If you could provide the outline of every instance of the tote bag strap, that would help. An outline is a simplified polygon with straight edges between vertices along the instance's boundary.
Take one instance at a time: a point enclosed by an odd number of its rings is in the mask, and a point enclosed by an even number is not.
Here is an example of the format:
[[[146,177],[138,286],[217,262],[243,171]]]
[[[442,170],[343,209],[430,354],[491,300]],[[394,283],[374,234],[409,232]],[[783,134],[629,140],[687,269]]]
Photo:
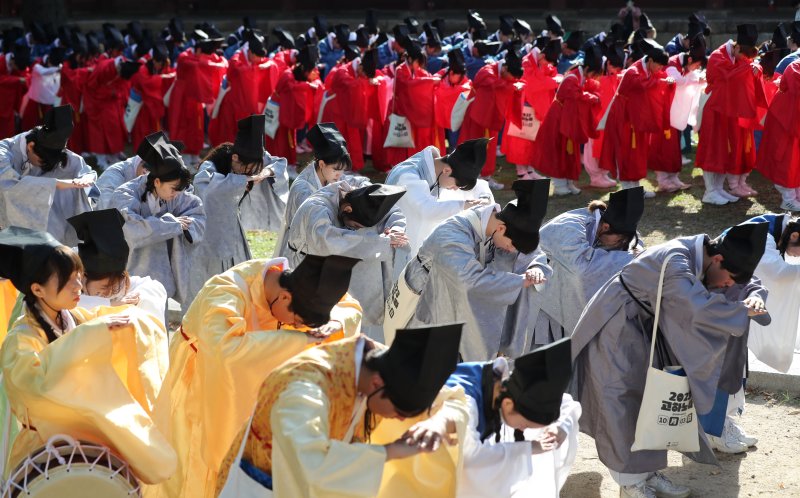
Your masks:
[[[660,273],[654,312],[654,317],[649,366],[653,367],[654,355],[656,346],[656,342],[660,312],[665,272],[667,265],[671,258],[677,255],[679,253],[674,252],[667,255],[667,256],[662,264]]]

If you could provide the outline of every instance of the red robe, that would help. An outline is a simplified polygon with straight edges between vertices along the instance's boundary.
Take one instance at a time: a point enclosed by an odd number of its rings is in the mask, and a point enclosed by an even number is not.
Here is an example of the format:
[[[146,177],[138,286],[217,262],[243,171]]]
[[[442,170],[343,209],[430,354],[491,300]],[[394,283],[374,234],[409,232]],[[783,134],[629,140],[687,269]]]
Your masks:
[[[595,137],[598,119],[600,83],[596,80],[585,78],[580,68],[575,68],[566,74],[556,93],[555,98],[542,123],[536,139],[532,164],[539,171],[547,176],[563,179],[578,180],[581,172],[580,145]]]
[[[265,144],[267,149],[273,155],[286,158],[289,164],[297,164],[296,141],[296,131],[314,124],[316,120],[314,113],[318,96],[321,96],[323,86],[319,80],[309,81],[296,81],[291,69],[287,68],[280,76],[273,98],[280,105],[279,124],[274,140],[267,135]]]
[[[738,59],[732,62],[727,50],[727,42],[713,52],[708,59],[706,74],[708,85],[705,92],[710,94],[703,110],[696,160],[697,166],[711,173],[726,173],[739,175],[748,173],[755,165],[756,155],[753,131],[757,122],[758,108],[767,106],[759,67],[745,59]]]
[[[538,51],[527,54],[523,59],[523,76],[521,80],[525,83],[523,94],[524,102],[533,108],[535,117],[539,122],[543,122],[552,104],[558,85],[555,78],[558,74],[556,67],[544,60],[542,62],[543,66],[538,66]],[[505,126],[501,149],[506,156],[506,160],[511,163],[521,165],[528,165],[532,163],[535,153],[535,142],[522,138],[508,135],[509,126]],[[517,106],[512,106],[515,115],[510,117],[516,125],[520,124],[520,119],[517,115]]]
[[[83,97],[86,126],[86,151],[97,154],[117,154],[123,151],[127,138],[127,132],[124,126],[124,109],[127,102],[129,91],[129,82],[118,76],[114,58],[104,58],[98,62],[88,77]]]
[[[27,74],[30,70],[20,71],[16,69],[10,72],[6,56],[0,55],[0,139],[8,138],[16,134],[15,120],[15,113],[20,107],[23,97],[27,91],[27,82],[20,80],[27,78]]]
[[[600,159],[600,166],[622,181],[638,181],[646,177],[648,152],[649,133],[661,132],[669,126],[669,105],[674,94],[674,86],[667,87],[663,79],[665,73],[653,74],[648,73],[645,67],[645,59],[641,59],[625,70],[607,118]]]
[[[163,119],[166,113],[166,109],[163,103],[163,98],[166,92],[174,81],[175,70],[170,67],[164,67],[160,73],[151,74],[146,64],[143,64],[131,79],[132,90],[138,93],[142,98],[142,106],[133,127],[131,134],[134,148],[138,147],[147,135],[163,129]],[[172,75],[166,78],[165,75]]]
[[[784,72],[780,80],[780,88],[771,103],[766,118],[765,127],[758,152],[756,168],[766,177],[778,185],[788,188],[800,188],[800,127],[797,122],[800,118],[800,60],[789,65]]]
[[[763,86],[767,107],[758,107],[755,127],[756,130],[764,130],[762,123],[768,111],[768,108],[779,90],[781,77],[781,74],[776,73],[771,77],[763,76]]]
[[[435,120],[437,137],[439,137],[440,143],[444,143],[445,130],[451,129],[451,118],[453,109],[457,100],[462,93],[472,91],[472,83],[466,75],[462,75],[460,83],[456,85],[451,84],[449,80],[449,74],[443,70],[441,76],[441,81],[435,91]],[[448,144],[452,147],[456,144]]]
[[[490,138],[497,137],[503,126],[509,106],[513,104],[512,100],[517,91],[514,86],[516,79],[506,79],[500,76],[499,65],[496,61],[487,64],[479,70],[473,82],[473,90],[475,99],[467,109],[459,136],[459,143],[476,138]],[[490,146],[484,166],[481,172],[481,176],[490,176],[494,173],[496,166],[496,154],[494,154],[494,147]]]
[[[215,146],[225,142],[234,142],[238,126],[238,121],[254,114],[260,114],[263,110],[264,104],[273,91],[270,84],[271,73],[277,72],[277,66],[265,58],[261,58],[254,65],[249,62],[247,53],[239,49],[230,60],[226,75],[227,84],[230,89],[224,97],[219,108],[217,118],[209,121],[208,135],[211,145]]]
[[[204,105],[211,106],[214,102],[227,67],[227,62],[223,57],[216,54],[207,55],[190,48],[178,55],[176,70],[177,77],[171,94],[168,115],[169,139],[182,141],[185,145],[183,153],[191,155],[198,155],[203,147],[204,137]]]
[[[678,130],[670,126],[669,119],[669,113],[671,105],[671,99],[661,99],[665,107],[664,111],[667,113],[667,119],[666,128],[661,132],[652,133],[650,136],[648,152],[648,169],[655,171],[661,171],[671,173],[677,173],[681,171],[682,167],[682,157],[680,143],[681,130]],[[669,59],[668,65],[678,70],[684,77],[687,73],[683,64],[682,60],[684,56],[689,57],[685,54],[677,54]]]
[[[69,140],[68,146],[70,150],[78,154],[88,152],[86,144],[86,116],[85,112],[80,112],[83,95],[89,77],[91,73],[91,66],[72,68],[68,61],[62,65],[61,76],[61,85],[59,90],[59,94],[63,104],[71,104],[73,111],[73,130]]]
[[[415,148],[399,148],[393,147],[385,149],[386,159],[391,165],[398,164],[419,151],[433,144],[442,151],[444,145],[437,140],[435,121],[434,101],[435,87],[439,80],[422,68],[418,69],[413,73],[407,62],[397,67],[395,74],[395,84],[393,101],[390,107],[395,114],[406,117],[410,123]],[[388,133],[388,119],[386,133]]]
[[[600,107],[598,111],[600,115],[600,120],[604,116],[618,88],[622,78],[622,72],[615,74],[605,74],[599,78],[600,86]],[[593,138],[592,157],[599,160],[601,151],[604,134],[604,130],[597,130],[597,138]]]

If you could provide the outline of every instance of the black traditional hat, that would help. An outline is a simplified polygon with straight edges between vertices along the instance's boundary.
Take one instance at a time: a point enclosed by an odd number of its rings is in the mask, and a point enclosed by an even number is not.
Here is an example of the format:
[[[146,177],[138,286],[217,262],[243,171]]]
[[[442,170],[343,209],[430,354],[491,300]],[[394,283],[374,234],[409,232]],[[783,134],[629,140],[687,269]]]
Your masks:
[[[515,360],[513,372],[504,385],[514,403],[514,409],[527,419],[538,424],[547,425],[555,421],[559,418],[563,395],[569,383],[572,371],[571,354],[571,338],[567,337],[524,355]]]
[[[143,27],[140,21],[131,21],[127,23],[127,33],[135,43],[140,43],[144,38],[143,31]]]
[[[516,19],[512,16],[506,15],[500,15],[499,18],[499,31],[506,36],[510,36],[514,34],[514,23]]]
[[[282,48],[286,49],[295,48],[295,42],[290,32],[281,28],[274,28],[272,32],[276,37],[277,42]]]
[[[449,51],[447,55],[448,59],[448,65],[450,72],[457,74],[466,74],[465,60],[464,55],[462,50],[458,49],[454,49]]]
[[[655,30],[654,26],[651,22],[648,16],[643,12],[642,12],[639,19],[639,25],[640,29],[644,29],[647,31]]]
[[[378,63],[379,62],[377,49],[367,49],[362,56],[361,60],[362,65],[365,75],[369,78],[374,78],[376,75]]]
[[[396,203],[406,192],[406,187],[402,186],[378,184],[372,184],[349,192],[344,196],[344,201],[350,204],[352,208],[352,212],[348,214],[350,218],[366,227],[371,227],[377,225],[389,212]]]
[[[262,57],[266,57],[267,55],[266,42],[265,37],[251,30],[245,30],[243,39],[248,43],[248,48],[250,52],[257,56]]]
[[[125,220],[116,208],[96,211],[88,211],[72,217],[67,220],[75,229],[79,240],[78,252],[87,272],[96,274],[115,273],[120,273],[126,270],[129,253],[129,247],[124,237],[123,228]]]
[[[625,29],[624,25],[618,22],[614,22],[610,27],[609,32],[605,40],[612,38],[616,41],[627,41],[627,37],[625,33]]]
[[[308,254],[289,275],[289,287],[292,295],[293,307],[295,311],[299,309],[320,315],[329,316],[331,310],[341,299],[348,290],[353,266],[358,263],[359,259],[333,255],[325,257]],[[297,312],[304,320],[308,318]],[[294,304],[302,301],[302,306]]]
[[[638,224],[642,217],[644,210],[644,188],[640,186],[631,188],[625,189],[610,194],[606,210],[602,213],[601,220],[609,224],[611,228],[615,233],[628,234],[636,234]]]
[[[474,43],[474,47],[477,49],[479,57],[492,56],[496,56],[501,46],[500,42],[492,42],[481,40]]]
[[[437,30],[441,37],[446,35],[446,23],[444,19],[442,18],[437,18],[430,22],[430,24]]]
[[[177,17],[170,18],[168,25],[168,29],[170,37],[173,41],[180,42],[184,41],[185,37],[185,31],[184,24],[181,18]]]
[[[336,162],[348,153],[346,146],[346,142],[342,135],[334,123],[320,123],[313,126],[307,133],[307,138],[313,149],[315,157],[329,163]]]
[[[624,41],[619,40],[615,42],[608,47],[607,54],[607,62],[611,65],[618,68],[624,68],[625,58]]]
[[[315,67],[319,60],[319,52],[317,46],[313,45],[306,45],[300,48],[297,60],[300,65],[306,70],[310,71]]]
[[[556,64],[562,52],[562,43],[560,39],[547,39],[544,47],[542,50],[545,56],[546,60],[552,64]]]
[[[81,54],[87,54],[89,50],[87,37],[82,33],[75,31],[73,31],[71,35],[71,47],[74,53]]]
[[[390,347],[375,358],[381,377],[384,382],[386,395],[398,411],[405,415],[412,416],[422,413],[431,406],[445,382],[455,369],[458,362],[458,353],[463,324],[453,324],[403,329],[397,330],[396,336]]]
[[[419,34],[420,23],[416,18],[412,17],[406,17],[404,20],[404,24],[408,27],[409,33],[414,34]]]
[[[19,44],[15,43],[11,49],[9,50],[12,54],[13,59],[15,64],[19,70],[23,71],[31,65],[31,50],[27,45],[23,44]]]
[[[531,253],[538,247],[539,239],[539,229],[546,213],[549,195],[550,180],[545,178],[540,180],[517,180],[512,184],[512,188],[515,192],[517,199],[510,202],[497,214],[497,218],[504,222],[506,226],[505,235],[511,239],[512,243],[517,250],[525,254]]]
[[[163,62],[167,60],[169,56],[169,51],[165,44],[162,40],[158,40],[154,45],[152,49],[152,56],[155,61],[159,62]]]
[[[145,137],[137,150],[137,154],[147,165],[147,169],[156,177],[163,177],[174,171],[185,168],[183,160],[177,147],[169,142],[164,132],[156,132]]]
[[[703,34],[705,37],[710,36],[711,32],[710,27],[709,27],[705,16],[700,12],[695,12],[689,16],[688,37],[691,39],[699,33]]]
[[[357,29],[355,33],[356,37],[355,41],[355,45],[362,49],[366,49],[369,45],[369,40],[370,36],[366,28],[362,26]]]
[[[335,37],[340,47],[344,47],[349,43],[350,27],[346,24],[337,24],[334,28]]]
[[[517,34],[521,36],[527,36],[531,34],[532,30],[530,24],[524,20],[516,18],[514,21],[513,27]]]
[[[33,21],[30,25],[29,30],[33,39],[34,43],[43,44],[48,44],[50,41],[44,26],[43,24],[37,21]]]
[[[93,31],[89,31],[86,35],[87,43],[88,54],[93,55],[98,55],[100,52],[100,45],[97,36]]]
[[[262,158],[264,153],[264,136],[265,118],[264,114],[255,114],[238,121],[238,129],[233,146],[232,151],[240,156],[249,160],[257,160]]]
[[[49,54],[46,55],[46,59],[49,65],[54,67],[58,66],[64,62],[66,55],[67,50],[66,46],[55,46],[50,48]]]
[[[214,24],[206,21],[202,23],[200,29],[204,31],[208,36],[207,42],[220,43],[225,40],[225,36],[218,30]]]
[[[558,36],[563,36],[564,32],[562,24],[559,18],[554,15],[548,15],[545,19],[546,26],[549,33],[554,34]]]
[[[123,79],[128,80],[135,75],[138,71],[141,64],[139,61],[124,60],[120,62],[120,77]]]
[[[442,43],[439,31],[434,27],[428,23],[424,23],[423,28],[426,36],[425,45],[432,47],[441,47]]]
[[[735,279],[739,284],[750,280],[764,253],[766,240],[769,229],[769,223],[745,223],[732,227],[723,237],[717,246],[718,251],[724,258],[726,267],[734,269]]]
[[[518,44],[512,44],[508,49],[505,56],[505,64],[510,74],[516,78],[521,78],[523,75],[522,58]]]
[[[124,39],[120,31],[111,23],[105,23],[103,26],[103,31],[105,42],[105,46],[106,50],[110,50],[117,49],[121,50],[125,48],[125,44]]]
[[[590,43],[584,47],[585,51],[584,63],[586,70],[597,73],[601,73],[603,68],[603,49],[596,43]]]
[[[361,54],[360,50],[358,46],[354,44],[349,44],[344,47],[344,54],[346,62],[350,62],[359,57]]]
[[[366,13],[364,27],[367,29],[369,34],[377,34],[379,31],[378,25],[377,14],[374,9],[368,9]]]
[[[35,140],[37,145],[55,153],[60,154],[66,148],[67,142],[71,135],[73,128],[73,109],[71,105],[68,104],[51,108],[45,114],[43,120],[43,126],[39,129]]]
[[[699,61],[705,66],[707,58],[707,48],[705,38],[702,34],[698,34],[693,38],[691,39],[688,54],[694,62]]]
[[[396,42],[401,44],[401,40],[409,36],[410,32],[407,26],[398,24],[392,28],[392,32]]]
[[[55,249],[63,245],[47,232],[12,226],[0,231],[0,276],[11,280],[14,286],[22,293],[29,292],[33,275],[37,274]]]
[[[738,45],[755,47],[757,45],[758,35],[758,30],[755,24],[748,23],[737,25],[737,37],[736,41]]]
[[[771,42],[771,50],[788,50],[788,34],[784,23],[779,23],[774,30],[773,35]]]
[[[321,39],[325,37],[329,32],[329,25],[326,17],[324,16],[315,15],[313,18],[314,27],[317,38]]]
[[[452,170],[451,176],[456,179],[459,186],[469,189],[473,188],[478,178],[486,160],[488,147],[490,142],[490,138],[478,138],[465,141],[457,145],[455,149],[444,158],[446,162]]]
[[[487,26],[478,11],[473,10],[469,10],[467,16],[468,26],[470,29],[481,30],[479,29],[485,30]]]
[[[567,47],[575,51],[579,51],[584,42],[585,36],[585,32],[581,30],[575,30],[570,32],[565,41]]]
[[[800,21],[794,21],[792,25],[792,30],[790,35],[795,44],[796,44],[800,45]]]

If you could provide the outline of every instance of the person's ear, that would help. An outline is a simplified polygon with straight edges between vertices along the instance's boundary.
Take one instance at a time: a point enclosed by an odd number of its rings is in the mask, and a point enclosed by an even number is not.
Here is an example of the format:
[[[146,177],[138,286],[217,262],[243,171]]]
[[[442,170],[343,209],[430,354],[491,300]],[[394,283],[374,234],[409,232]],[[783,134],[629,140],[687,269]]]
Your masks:
[[[161,187],[163,182],[158,178],[157,177],[154,181],[154,186],[158,188],[160,188]]]
[[[288,307],[292,302],[292,295],[290,291],[283,289],[279,292],[278,297],[278,301],[279,301],[283,303]]]
[[[40,298],[44,298],[45,296],[45,292],[44,288],[41,284],[37,283],[33,283],[31,286],[31,291],[35,297]]]
[[[789,240],[794,243],[798,241],[799,238],[800,240],[800,232],[794,232],[790,235]]]
[[[506,232],[507,228],[506,224],[502,222],[500,222],[496,229],[496,233],[500,236],[504,236]]]
[[[352,213],[353,211],[353,209],[351,205],[349,204],[344,204],[341,209],[341,212],[344,213]]]
[[[370,377],[369,382],[370,388],[370,392],[373,392],[385,386],[385,384],[379,372],[373,372]]]
[[[501,402],[501,407],[503,412],[506,413],[511,413],[515,412],[515,406],[514,402],[511,398],[507,397],[505,397]]]
[[[711,261],[714,263],[717,263],[719,266],[724,261],[724,257],[720,254],[717,254],[711,257]]]
[[[232,163],[237,162],[235,163],[240,163],[240,158],[238,154],[237,153],[233,153],[231,157],[231,161]]]
[[[446,165],[442,168],[442,172],[444,176],[451,177],[452,175],[452,167],[448,165]]]

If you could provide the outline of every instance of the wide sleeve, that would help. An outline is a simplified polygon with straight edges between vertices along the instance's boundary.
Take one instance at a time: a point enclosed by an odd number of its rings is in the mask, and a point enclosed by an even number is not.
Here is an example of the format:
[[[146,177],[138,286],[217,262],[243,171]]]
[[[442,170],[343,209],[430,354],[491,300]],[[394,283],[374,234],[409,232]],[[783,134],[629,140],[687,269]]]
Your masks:
[[[195,195],[183,191],[174,202],[176,203],[175,207],[171,209],[175,217],[191,217],[193,222],[189,225],[188,232],[191,237],[191,244],[197,244],[203,241],[207,219],[202,200]],[[172,215],[166,214],[161,218]]]
[[[375,497],[378,493],[386,459],[385,449],[381,446],[335,440],[330,438],[329,416],[330,402],[323,390],[317,385],[309,382],[296,381],[289,384],[277,399],[270,416],[273,437],[272,446],[274,493],[276,497],[283,498],[304,496],[309,498]]]
[[[202,427],[203,457],[209,468],[218,468],[230,448],[231,443],[252,412],[260,385],[269,373],[276,367],[304,349],[308,344],[307,335],[301,332],[280,330],[249,331],[246,317],[250,311],[245,304],[246,298],[237,284],[227,277],[218,276],[212,285],[206,285],[193,303],[184,321],[184,329],[189,335],[197,334],[197,374],[205,395],[202,404],[203,423]],[[176,336],[173,341],[184,341],[184,337]],[[195,316],[192,308],[199,310]]]
[[[123,168],[125,166],[125,162],[107,168],[96,181],[95,186],[99,192],[98,208],[102,209],[108,206],[111,198],[116,188],[122,185],[126,180]]]
[[[144,314],[129,308],[128,312],[135,319],[127,326],[111,331],[102,320],[90,320],[49,344],[45,344],[36,329],[29,329],[19,321],[17,332],[9,335],[2,348],[4,384],[15,413],[20,420],[29,420],[45,441],[55,434],[67,434],[77,439],[89,440],[111,447],[129,463],[138,477],[147,483],[158,483],[170,477],[178,464],[175,452],[150,418],[149,396],[160,381],[156,362],[148,359],[152,329],[164,326]],[[103,308],[104,313],[120,312],[120,308]]]
[[[168,213],[160,217],[141,215],[142,201],[138,198],[134,180],[119,187],[115,190],[110,200],[110,207],[118,209],[125,219],[123,229],[126,240],[132,249],[144,247],[170,239],[182,234],[182,229],[179,221],[173,215]]]
[[[396,184],[408,187],[405,195],[401,198],[404,209],[409,212],[405,213],[407,218],[414,219],[424,219],[428,218],[432,219],[443,220],[460,212],[464,209],[464,201],[453,199],[448,200],[438,199],[431,195],[430,188],[427,182],[411,175],[401,175]]]

